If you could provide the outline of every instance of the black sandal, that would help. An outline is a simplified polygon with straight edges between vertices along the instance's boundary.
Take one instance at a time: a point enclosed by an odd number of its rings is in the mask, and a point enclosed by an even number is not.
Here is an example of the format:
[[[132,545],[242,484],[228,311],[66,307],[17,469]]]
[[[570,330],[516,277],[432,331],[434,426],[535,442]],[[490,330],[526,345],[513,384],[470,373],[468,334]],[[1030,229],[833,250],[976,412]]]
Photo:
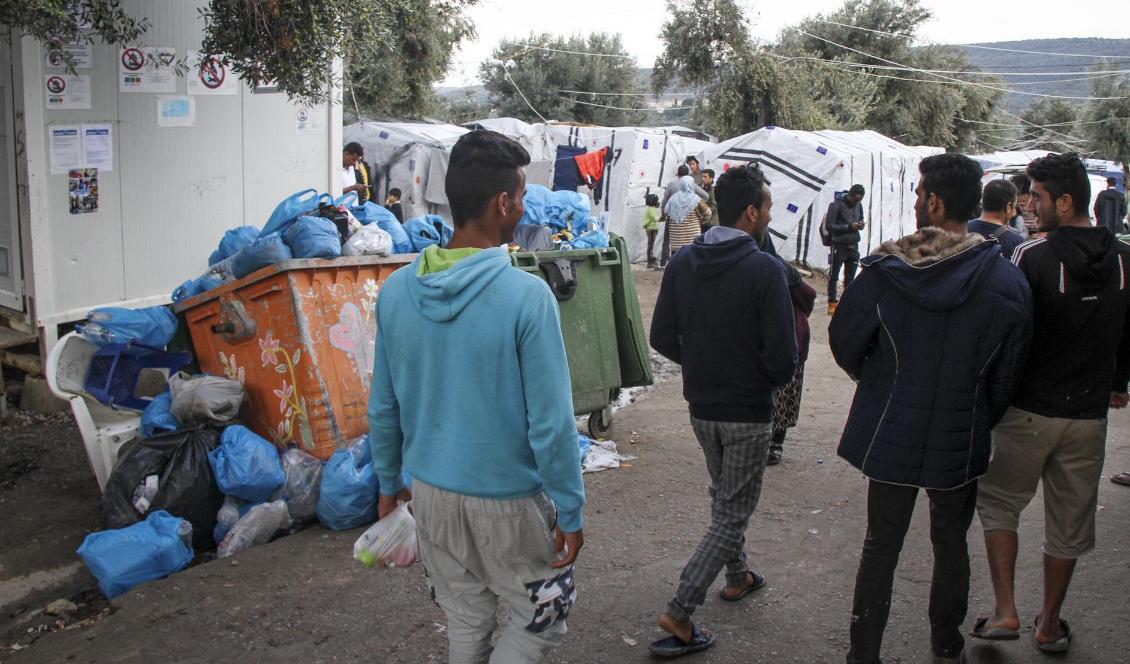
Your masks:
[[[735,602],[739,601],[755,591],[760,589],[765,586],[767,582],[764,576],[752,570],[748,572],[753,578],[753,583],[736,595],[726,596],[724,587],[719,593],[719,597],[724,601],[731,602]]]
[[[702,630],[696,625],[692,624],[691,639],[688,643],[673,635],[652,642],[649,646],[650,651],[657,656],[667,658],[674,658],[697,652],[703,651],[713,646],[715,642],[715,637],[709,630]]]

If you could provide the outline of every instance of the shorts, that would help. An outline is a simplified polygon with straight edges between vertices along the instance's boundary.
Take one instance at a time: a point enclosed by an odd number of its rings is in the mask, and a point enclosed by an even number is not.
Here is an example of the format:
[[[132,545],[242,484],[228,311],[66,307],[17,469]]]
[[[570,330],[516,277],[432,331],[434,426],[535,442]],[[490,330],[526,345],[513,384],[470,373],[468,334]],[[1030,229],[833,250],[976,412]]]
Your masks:
[[[1057,558],[1074,559],[1093,550],[1095,545],[1095,523],[1099,483],[1105,459],[1107,419],[1079,420],[1046,417],[1011,407],[993,431],[993,452],[987,473],[979,482],[978,513],[985,531],[996,530],[1017,531],[1020,514],[1034,496],[1039,482],[1043,480],[1045,522],[1044,553]]]

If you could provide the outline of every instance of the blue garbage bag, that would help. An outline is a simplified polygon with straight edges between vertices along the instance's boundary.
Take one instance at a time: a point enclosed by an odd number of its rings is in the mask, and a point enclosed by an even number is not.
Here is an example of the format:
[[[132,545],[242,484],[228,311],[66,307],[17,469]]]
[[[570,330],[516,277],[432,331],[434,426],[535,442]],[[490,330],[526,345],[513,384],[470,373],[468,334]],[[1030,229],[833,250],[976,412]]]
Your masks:
[[[336,450],[324,466],[316,512],[318,519],[324,526],[333,530],[347,530],[371,523],[377,519],[378,481],[373,468],[370,449],[367,437],[358,440],[348,447]]]
[[[175,431],[180,428],[180,424],[171,413],[172,394],[169,390],[153,398],[142,413],[140,425],[143,438],[151,438],[160,433]]]
[[[415,252],[422,252],[427,246],[438,245],[445,248],[453,235],[454,229],[443,217],[436,215],[424,215],[407,220],[404,224],[404,230],[408,236]]]
[[[253,226],[242,226],[226,231],[219,244],[218,249],[210,256],[209,265],[213,265],[236,254],[245,247],[253,243],[260,235],[260,230]]]
[[[265,267],[294,258],[291,250],[278,233],[262,237],[240,251],[233,257],[231,267],[233,275],[238,279]]]
[[[84,540],[77,552],[98,582],[99,588],[107,598],[114,598],[143,583],[165,577],[186,567],[193,560],[192,525],[184,519],[174,517],[162,509],[149,514],[145,520],[125,528],[91,533]]]
[[[210,274],[207,274],[195,279],[191,279],[186,281],[173,291],[171,298],[172,302],[176,303],[199,294],[207,292],[222,285],[222,281],[217,277]]]
[[[413,245],[403,226],[392,212],[381,206],[371,202],[367,202],[362,205],[350,208],[350,211],[362,225],[377,224],[379,228],[389,233],[392,239],[394,253],[413,253]]]
[[[327,194],[319,195],[315,189],[307,189],[291,195],[278,204],[259,234],[259,238],[264,238],[275,233],[282,233],[300,217],[316,209],[321,204],[332,202],[332,198]]]
[[[587,224],[590,211],[589,198],[577,192],[565,190],[552,191],[545,187],[528,183],[524,199],[525,213],[519,223],[547,225],[558,231]]]
[[[224,429],[219,446],[210,452],[208,456],[219,488],[223,494],[254,502],[266,501],[286,480],[276,448],[268,441],[241,425],[231,425]]]
[[[341,255],[342,244],[340,234],[335,224],[327,218],[307,215],[299,218],[297,222],[290,226],[284,234],[284,239],[291,249],[294,258],[335,258]]]
[[[141,309],[130,309],[110,307],[94,309],[87,317],[87,323],[76,326],[76,331],[86,339],[100,346],[133,343],[155,348],[163,348],[171,342],[177,331],[178,323],[176,316],[168,307],[160,306]]]
[[[573,240],[572,245],[574,249],[590,249],[605,248],[610,246],[610,240],[608,234],[602,229],[596,228],[581,235]]]

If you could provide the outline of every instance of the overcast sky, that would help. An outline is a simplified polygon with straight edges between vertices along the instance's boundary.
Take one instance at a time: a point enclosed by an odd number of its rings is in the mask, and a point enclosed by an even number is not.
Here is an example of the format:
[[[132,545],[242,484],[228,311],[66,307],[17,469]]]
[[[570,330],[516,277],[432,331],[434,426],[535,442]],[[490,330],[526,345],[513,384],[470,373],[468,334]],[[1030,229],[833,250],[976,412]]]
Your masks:
[[[503,37],[523,37],[531,31],[564,34],[599,32],[621,33],[627,49],[641,67],[650,67],[663,48],[658,36],[665,14],[665,1],[657,0],[482,0],[468,12],[478,29],[478,39],[464,44],[454,58],[452,69],[442,86],[477,84],[479,66]],[[922,4],[933,11],[934,17],[920,33],[924,43],[975,43],[1039,38],[1084,37],[1130,38],[1130,27],[1121,11],[1105,12],[1104,5],[1091,1],[1067,5],[1049,0],[1031,0],[1027,2],[1005,2],[998,0],[924,0]],[[750,20],[754,36],[772,41],[781,29],[816,13],[829,13],[842,5],[842,0],[737,0]],[[1041,6],[1046,7],[1049,13],[1041,13]]]

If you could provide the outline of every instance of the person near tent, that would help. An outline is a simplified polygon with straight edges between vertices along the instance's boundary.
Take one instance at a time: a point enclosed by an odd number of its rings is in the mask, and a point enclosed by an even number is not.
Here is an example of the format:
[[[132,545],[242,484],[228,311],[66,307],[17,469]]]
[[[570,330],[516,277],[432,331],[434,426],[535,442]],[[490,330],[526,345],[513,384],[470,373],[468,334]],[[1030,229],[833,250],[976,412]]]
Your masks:
[[[704,174],[696,157],[692,155],[685,158],[685,163],[689,170],[689,174],[697,187],[703,188],[703,178]]]
[[[708,217],[703,220],[703,227],[704,231],[710,228],[718,225],[717,218],[716,200],[713,193],[713,185],[715,177],[715,172],[711,169],[702,169],[702,189],[708,193],[708,197],[706,204],[710,211]]]
[[[994,239],[1000,244],[1001,252],[1006,259],[1011,259],[1017,246],[1024,242],[1024,238],[1010,226],[1010,222],[1016,215],[1016,206],[1017,192],[1015,187],[1010,181],[1001,179],[991,181],[983,186],[980,217],[969,221],[966,228],[969,233],[976,233],[987,239]]]
[[[789,292],[793,307],[798,353],[797,369],[792,381],[775,392],[772,436],[768,451],[767,466],[781,463],[783,456],[783,445],[788,429],[795,427],[798,423],[803,390],[804,367],[809,352],[811,332],[809,320],[815,304],[816,290],[804,281],[803,276],[792,264],[780,257],[776,250],[770,233],[764,231],[757,240],[760,250],[777,258],[786,269]]]
[[[727,581],[720,599],[734,603],[766,585],[765,576],[751,569],[744,550],[745,532],[759,499],[772,428],[773,392],[795,376],[797,352],[793,318],[784,268],[776,258],[760,251],[753,237],[761,234],[771,219],[772,196],[763,174],[757,166],[739,166],[720,176],[715,189],[721,224],[673,255],[663,278],[652,321],[650,341],[654,350],[683,367],[683,393],[689,404],[691,425],[703,452],[711,479],[712,523],[681,574],[677,591],[659,620],[659,627],[671,636],[653,642],[649,649],[658,656],[674,657],[711,648],[716,636],[692,623],[692,613],[705,602],[706,592],[724,567]]]
[[[832,263],[828,281],[828,315],[835,314],[838,299],[837,290],[841,267],[843,270],[845,291],[854,279],[859,263],[860,256],[858,246],[861,238],[860,233],[864,226],[863,208],[861,202],[865,194],[865,188],[859,184],[853,184],[848,193],[841,199],[832,201],[826,215],[825,225],[829,233]]]
[[[1022,275],[1001,256],[998,244],[966,231],[966,224],[979,200],[982,169],[976,162],[961,154],[947,153],[922,159],[914,209],[920,231],[883,244],[864,261],[863,273],[846,292],[829,327],[829,342],[836,363],[859,382],[837,452],[868,478],[867,529],[856,579],[851,616],[848,664],[878,664],[891,604],[894,576],[920,489],[927,491],[934,559],[929,608],[933,663],[958,664],[966,661],[961,627],[967,612],[970,572],[967,536],[977,502],[978,480],[988,469],[991,446],[990,431],[1008,408],[1009,397],[1019,379],[1031,328],[1031,293]]]
[[[364,148],[359,142],[350,142],[343,147],[342,194],[356,193],[358,197],[358,202],[363,203],[372,199],[373,193],[373,172],[370,166],[364,162]]]
[[[410,498],[416,522],[420,556],[433,597],[446,614],[450,662],[539,662],[562,640],[576,595],[573,566],[583,545],[584,490],[569,375],[557,301],[544,279],[513,268],[505,248],[524,213],[525,169],[531,157],[517,142],[491,131],[479,130],[464,134],[452,148],[445,186],[456,230],[446,248],[428,246],[411,265],[390,275],[376,304],[376,346],[368,415],[372,458],[380,489],[378,516],[383,518]],[[508,619],[495,636],[500,599],[508,606]],[[403,469],[413,478],[410,491],[402,478]],[[419,347],[430,348],[422,358]]]
[[[1090,186],[1084,163],[1076,154],[1051,154],[1030,162],[1027,172],[1032,181],[1032,204],[1046,236],[1019,246],[1012,260],[1033,290],[1034,328],[1030,353],[1023,370],[1023,378],[1007,412],[993,431],[993,455],[981,486],[976,506],[983,528],[995,600],[992,614],[975,622],[974,637],[1003,640],[1018,640],[1021,626],[1015,600],[1015,580],[1020,516],[1042,483],[1044,508],[1043,603],[1033,631],[1035,644],[1041,652],[1067,652],[1074,634],[1060,614],[1078,559],[1094,549],[1099,485],[1104,465],[1109,409],[1127,407],[1130,376],[1130,247],[1116,239],[1106,227],[1092,227],[1089,216]]]
[[[658,266],[654,255],[654,245],[658,234],[660,214],[659,209],[659,198],[657,194],[649,193],[645,197],[645,208],[643,216],[643,226],[647,239],[647,268],[654,268]]]
[[[708,215],[708,210],[704,202],[700,200],[694,192],[694,184],[691,176],[684,176],[681,180],[681,189],[669,199],[664,210],[668,219],[670,252],[672,255],[683,247],[692,243],[703,231],[702,226],[703,219]]]
[[[677,177],[666,185],[660,208],[664,211],[661,219],[664,223],[663,234],[663,241],[660,254],[660,269],[666,269],[671,252],[671,240],[670,233],[672,229],[671,220],[666,212],[667,204],[672,197],[682,189],[682,178],[690,176],[690,168],[685,164],[680,164],[677,170]],[[694,193],[704,202],[710,198],[707,192],[697,185],[693,185],[693,177],[692,184]]]
[[[395,187],[390,189],[383,206],[391,212],[396,217],[399,222],[404,223],[404,218],[403,209],[400,201],[402,194],[400,189]]]
[[[1113,234],[1124,234],[1127,215],[1127,202],[1124,194],[1117,189],[1117,181],[1113,178],[1107,178],[1107,188],[1099,194],[1093,208],[1095,224],[1106,228]]]
[[[1037,228],[1037,219],[1029,204],[1031,199],[1031,179],[1024,173],[1011,176],[1008,180],[1017,188],[1017,213],[1011,223],[1012,227],[1026,239],[1032,238]]]

